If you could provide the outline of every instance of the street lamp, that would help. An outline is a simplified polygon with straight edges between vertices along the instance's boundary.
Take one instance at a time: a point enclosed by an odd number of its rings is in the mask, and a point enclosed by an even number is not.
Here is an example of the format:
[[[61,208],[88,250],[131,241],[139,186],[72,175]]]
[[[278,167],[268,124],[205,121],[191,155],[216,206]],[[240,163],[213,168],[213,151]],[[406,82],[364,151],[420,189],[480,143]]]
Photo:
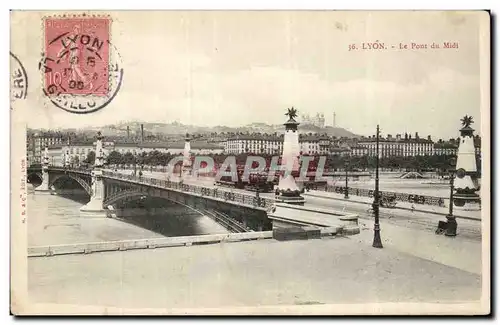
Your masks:
[[[135,150],[134,152],[134,176],[138,175],[137,174],[137,154]]]
[[[347,160],[345,163],[345,193],[344,198],[347,199],[349,198],[348,189],[348,168],[349,164]]]
[[[454,181],[454,176],[456,160],[452,157],[450,160],[450,165],[451,167],[449,171],[450,183],[450,189],[449,208],[449,212],[447,216],[446,215],[447,221],[445,235],[448,236],[456,236],[457,224],[455,216],[453,214],[453,203]]]
[[[379,212],[379,208],[380,204],[379,199],[379,135],[380,131],[379,129],[379,125],[377,125],[376,142],[376,171],[375,186],[374,201],[372,205],[374,213],[375,218],[374,231],[373,247],[378,248],[383,248],[380,235]]]

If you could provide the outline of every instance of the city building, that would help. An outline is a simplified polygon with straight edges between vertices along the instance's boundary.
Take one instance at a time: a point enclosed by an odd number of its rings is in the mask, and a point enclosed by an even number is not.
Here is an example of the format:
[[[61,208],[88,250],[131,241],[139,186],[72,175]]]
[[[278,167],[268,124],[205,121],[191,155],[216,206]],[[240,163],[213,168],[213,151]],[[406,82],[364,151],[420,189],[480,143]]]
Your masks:
[[[95,141],[85,141],[73,142],[67,141],[66,144],[60,145],[49,146],[49,155],[51,163],[55,165],[64,165],[65,162],[73,166],[78,166],[84,162],[87,158],[89,153],[95,150]],[[104,153],[106,156],[106,149]]]
[[[63,166],[64,164],[64,157],[63,146],[61,145],[50,145],[52,146],[48,146],[49,160],[49,164],[55,166]]]
[[[118,152],[122,154],[126,154],[128,152],[134,154],[140,154],[141,152],[141,147],[139,146],[139,142],[137,142],[126,140],[125,140],[118,142],[114,143],[114,145],[113,150]]]
[[[283,135],[254,133],[252,134],[241,134],[228,138],[225,142],[224,149],[225,153],[232,154],[258,154],[279,155],[283,147]],[[299,142],[301,153],[305,155],[325,154],[329,154],[332,147],[332,140],[326,135],[310,134],[299,134]]]
[[[158,151],[164,153],[173,154],[171,155],[183,154],[185,145],[185,141],[177,141],[173,142],[146,142],[138,145],[141,151],[144,152]],[[220,154],[224,152],[224,147],[219,145],[215,143],[195,141],[191,141],[190,144],[191,148],[190,153],[193,155],[203,155]]]
[[[343,157],[352,155],[352,151],[350,148],[346,147],[332,147],[330,150],[330,154],[333,155],[337,155]]]
[[[353,156],[357,156],[359,157],[368,155],[368,147],[356,145],[352,145],[354,146],[350,146],[350,154]]]
[[[440,138],[434,145],[434,154],[439,155],[456,155],[458,150],[460,138],[455,139],[449,139],[448,141],[444,141]],[[481,156],[481,139],[479,135],[474,135],[474,142],[475,152],[477,156]]]
[[[28,165],[41,163],[45,146],[48,146],[51,163],[63,165],[65,158],[68,163],[79,164],[86,160],[89,153],[95,150],[95,140],[85,136],[50,131],[48,132],[28,132],[26,142]],[[279,155],[283,149],[283,134],[275,133],[270,134],[266,133],[238,134],[233,133],[223,141],[198,136],[197,138],[191,141],[191,151],[193,155],[228,154],[254,154]],[[330,137],[325,134],[309,133],[299,133],[299,142],[301,153],[305,155],[331,155],[374,156],[376,152],[376,140],[375,136],[357,138],[346,138]],[[403,156],[407,157],[429,155],[456,155],[460,139],[455,139],[432,141],[431,137],[420,138],[416,132],[413,137],[407,133],[403,135],[398,134],[394,137],[389,134],[385,137],[381,137],[379,143],[380,157]],[[129,152],[135,155],[156,151],[172,154],[182,154],[184,149],[184,140],[182,136],[174,136],[166,137],[164,141],[146,141],[132,140],[125,137],[109,137],[103,144],[104,157],[114,150],[122,154]],[[476,155],[481,156],[481,139],[477,134],[474,138]]]
[[[272,155],[281,153],[283,146],[283,135],[271,134],[272,135],[266,134],[255,133],[253,134],[241,134],[230,137],[225,141],[224,151],[229,154],[240,154],[244,153],[251,154],[268,154]]]
[[[326,135],[310,134],[299,134],[299,143],[301,150],[301,154],[306,155],[325,155],[330,153],[331,146],[331,142],[330,138]]]
[[[64,143],[66,139],[62,133],[58,132],[52,132],[40,132],[34,133],[28,132],[26,141],[28,165],[36,164],[40,164],[42,162],[42,158],[45,147],[48,147],[56,145],[60,145]]]
[[[434,154],[437,155],[456,155],[457,153],[458,147],[459,146],[454,143],[446,142],[436,142],[438,143],[434,143]]]
[[[417,131],[412,139],[411,134],[405,133],[404,138],[398,133],[395,138],[390,134],[385,137],[379,137],[379,157],[404,156],[417,156],[432,155],[434,152],[434,144],[430,135],[426,139],[420,138]],[[370,156],[376,156],[376,142],[377,140],[375,136],[360,139],[356,145],[367,148],[367,154]]]
[[[182,153],[184,148],[184,141],[170,142],[125,142],[117,143],[109,141],[103,141],[103,155],[105,159],[111,151],[116,151],[122,154],[131,153],[134,155],[139,155],[143,153],[148,153],[156,150],[162,153],[168,153],[174,155]],[[51,163],[55,165],[63,165],[65,160],[74,165],[78,165],[85,161],[89,153],[95,150],[96,141],[83,141],[61,145],[49,146],[49,155]],[[224,152],[224,148],[214,143],[200,142],[193,141],[191,144],[191,153],[197,155],[219,154]]]

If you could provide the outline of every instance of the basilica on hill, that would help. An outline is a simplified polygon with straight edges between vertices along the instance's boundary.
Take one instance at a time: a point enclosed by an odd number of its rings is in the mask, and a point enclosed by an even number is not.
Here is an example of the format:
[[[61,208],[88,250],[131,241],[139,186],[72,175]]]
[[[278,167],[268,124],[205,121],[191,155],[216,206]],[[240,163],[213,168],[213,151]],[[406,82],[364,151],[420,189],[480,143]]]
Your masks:
[[[314,116],[310,116],[307,114],[303,114],[301,117],[301,123],[303,124],[312,125],[321,128],[325,127],[325,118],[323,113],[318,113]]]

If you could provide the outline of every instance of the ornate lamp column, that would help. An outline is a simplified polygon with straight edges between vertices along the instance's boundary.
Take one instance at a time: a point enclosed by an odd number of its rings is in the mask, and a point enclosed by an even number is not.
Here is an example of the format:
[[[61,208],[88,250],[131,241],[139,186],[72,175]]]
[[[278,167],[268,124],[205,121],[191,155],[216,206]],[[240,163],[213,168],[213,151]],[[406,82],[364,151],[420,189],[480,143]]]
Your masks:
[[[349,164],[346,160],[345,165],[345,193],[344,198],[347,199],[349,198],[348,189],[348,170]]]
[[[473,134],[474,130],[470,126],[473,122],[473,118],[466,115],[461,121],[463,126],[460,130],[460,141],[457,154],[456,173],[456,177],[454,186],[456,191],[454,195],[453,203],[458,207],[462,207],[466,204],[478,204],[480,201],[480,196],[476,193],[481,189],[477,178],[479,177],[476,162],[476,157]]]
[[[46,146],[44,151],[44,155],[42,161],[42,184],[35,189],[35,191],[40,192],[46,192],[44,193],[50,192],[49,183],[49,174],[48,170],[49,166],[49,158],[48,147]]]
[[[68,136],[67,145],[65,149],[64,159],[63,166],[64,167],[69,168],[70,166],[71,157],[70,156],[70,150],[71,142],[69,137]]]
[[[103,153],[102,138],[101,132],[98,132],[96,139],[96,152],[94,167],[91,173],[92,179],[91,194],[90,201],[84,206],[80,208],[80,211],[85,213],[86,216],[106,217],[106,211],[103,206],[104,196],[104,183],[102,177],[103,173],[102,169],[104,162]]]
[[[191,173],[192,168],[190,152],[191,151],[191,147],[190,143],[191,139],[189,135],[190,134],[186,134],[185,140],[185,144],[183,154],[183,162],[181,168],[181,177],[183,176],[185,177],[190,175]]]
[[[375,189],[373,207],[374,217],[375,215],[374,232],[373,247],[378,248],[383,248],[381,240],[380,232],[379,215],[379,209],[380,205],[379,192],[379,135],[380,131],[379,129],[379,125],[377,125],[376,144],[376,168]]]
[[[290,118],[285,124],[285,131],[281,166],[284,174],[280,178],[277,188],[277,192],[279,192],[278,201],[285,203],[300,205],[304,205],[305,199],[300,194],[300,190],[297,185],[293,176],[292,172],[300,170],[299,161],[300,149],[298,131],[298,127],[299,123],[294,119],[297,117],[297,110],[293,107],[285,114]]]
[[[445,236],[456,236],[457,224],[455,216],[453,214],[453,207],[454,185],[454,171],[453,169],[455,165],[455,159],[451,158],[450,164],[452,167],[449,172],[450,176],[450,191],[449,212],[447,216],[446,215],[447,220]]]
[[[133,165],[133,175],[136,176],[137,176],[137,153],[138,152],[134,151],[133,158],[134,158]]]

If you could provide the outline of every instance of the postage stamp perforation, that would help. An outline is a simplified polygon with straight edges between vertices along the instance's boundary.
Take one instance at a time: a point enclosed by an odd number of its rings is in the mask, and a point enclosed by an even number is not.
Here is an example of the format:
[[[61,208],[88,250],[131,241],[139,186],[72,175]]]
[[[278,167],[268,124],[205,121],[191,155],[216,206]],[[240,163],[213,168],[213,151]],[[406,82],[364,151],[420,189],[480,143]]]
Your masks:
[[[67,13],[44,15],[42,18],[42,23],[47,19],[51,19],[58,18],[56,19],[67,18],[105,18],[110,20],[111,21],[113,20],[111,15],[103,13],[101,14],[97,14],[92,12],[86,13],[71,13]]]

